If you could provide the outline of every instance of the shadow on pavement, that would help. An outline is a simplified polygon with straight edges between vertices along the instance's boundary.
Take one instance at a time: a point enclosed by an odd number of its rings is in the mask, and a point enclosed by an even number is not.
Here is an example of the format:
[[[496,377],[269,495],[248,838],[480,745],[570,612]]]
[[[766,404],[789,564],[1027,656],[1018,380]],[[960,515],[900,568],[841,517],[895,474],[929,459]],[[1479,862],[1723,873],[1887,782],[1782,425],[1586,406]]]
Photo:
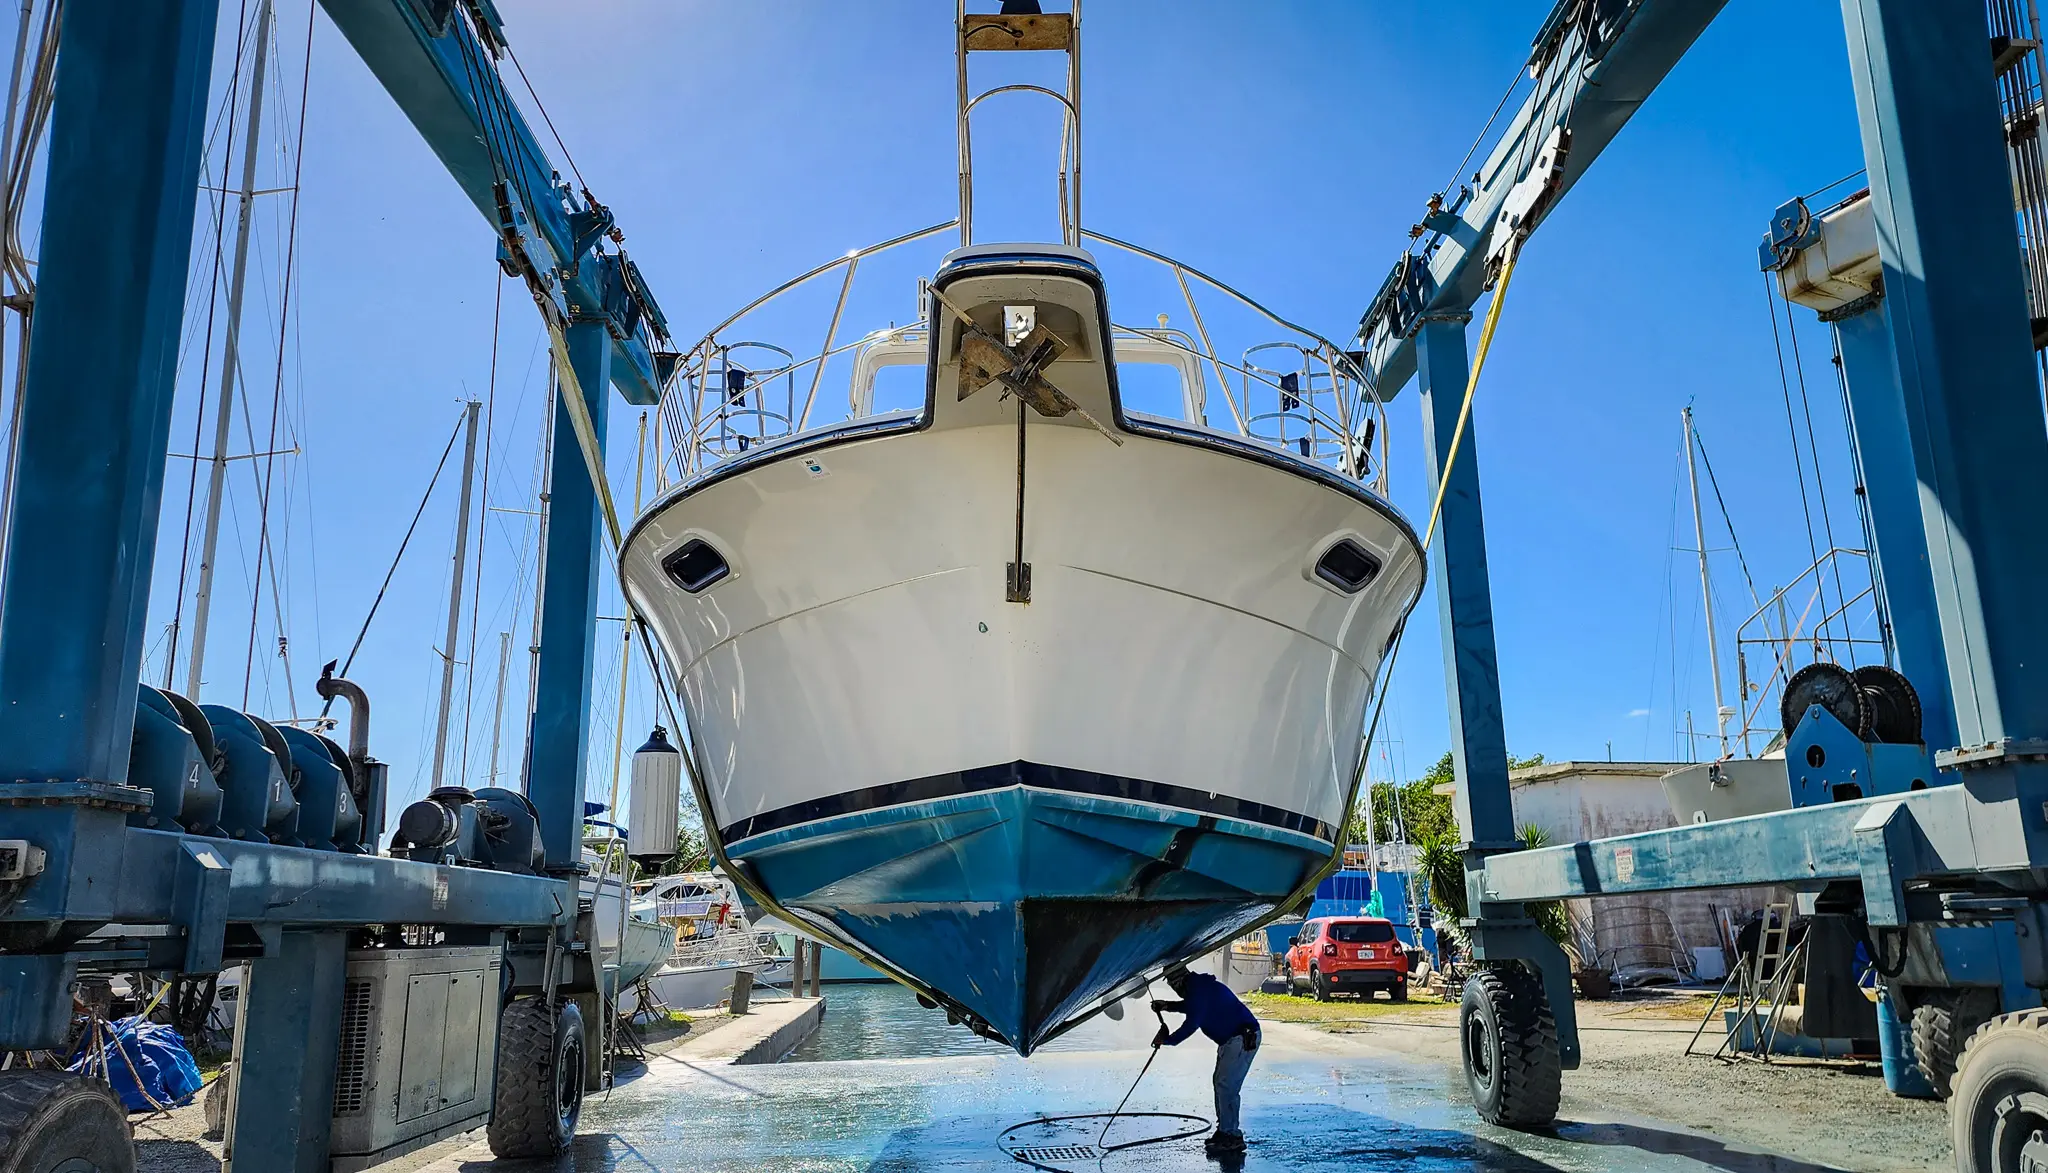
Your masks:
[[[1575,1143],[1638,1149],[1644,1152],[1685,1157],[1726,1173],[1851,1173],[1835,1166],[1819,1165],[1792,1158],[1728,1148],[1724,1142],[1714,1138],[1624,1123],[1579,1124],[1561,1123],[1555,1133],[1559,1138]]]

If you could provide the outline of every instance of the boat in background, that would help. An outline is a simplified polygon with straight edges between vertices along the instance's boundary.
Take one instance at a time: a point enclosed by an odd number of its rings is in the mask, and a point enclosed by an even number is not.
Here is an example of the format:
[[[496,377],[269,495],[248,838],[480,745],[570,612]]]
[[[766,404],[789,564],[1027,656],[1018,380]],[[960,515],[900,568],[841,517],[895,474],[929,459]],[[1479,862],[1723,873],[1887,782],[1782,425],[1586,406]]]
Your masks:
[[[626,884],[622,838],[585,846],[583,859],[590,872],[579,881],[582,899],[589,902],[603,967],[617,967],[608,988],[625,991],[656,970],[670,956],[676,937],[676,928],[657,919],[636,900]]]
[[[723,873],[712,871],[677,874],[642,883],[633,900],[634,917],[663,925],[673,945],[643,977],[660,1004],[679,1011],[715,1006],[729,997],[734,978],[741,969],[751,971],[757,984],[772,985],[789,982],[793,959],[782,951],[773,933],[751,922],[737,889]],[[638,990],[628,990],[620,999],[621,1012],[630,1014],[638,1011]]]
[[[1063,137],[1061,243],[974,245],[963,102],[961,219],[842,258],[754,303],[684,354],[663,421],[683,477],[637,519],[620,553],[623,588],[656,637],[688,721],[693,782],[721,861],[781,919],[913,987],[966,1025],[1023,1053],[1140,990],[1165,967],[1211,951],[1298,901],[1337,853],[1360,773],[1366,712],[1385,658],[1423,585],[1423,552],[1415,532],[1384,497],[1385,414],[1367,379],[1346,351],[1185,265],[1079,227],[1077,124]],[[857,265],[958,225],[963,242],[917,283],[920,318],[836,344]],[[1083,240],[1115,247],[1147,268],[1152,293],[1179,285],[1197,334],[1116,324],[1103,268]],[[1071,14],[962,14],[959,53],[992,47],[1077,48]],[[837,299],[815,358],[742,331],[790,329],[790,291],[843,270]],[[828,364],[847,371],[845,420],[811,424]],[[1196,304],[1191,279],[1230,298],[1237,336]],[[896,411],[888,371],[914,368],[917,395]],[[1209,397],[1219,389],[1229,412],[1212,425]],[[1242,339],[1234,362],[1214,342]]]

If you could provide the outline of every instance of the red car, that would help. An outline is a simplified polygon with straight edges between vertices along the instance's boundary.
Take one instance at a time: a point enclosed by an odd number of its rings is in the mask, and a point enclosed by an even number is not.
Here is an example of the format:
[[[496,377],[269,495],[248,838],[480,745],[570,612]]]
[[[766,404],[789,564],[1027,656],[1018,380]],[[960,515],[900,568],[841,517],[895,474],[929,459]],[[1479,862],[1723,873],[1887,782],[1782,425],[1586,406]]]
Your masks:
[[[1355,991],[1369,998],[1375,990],[1386,989],[1394,1002],[1406,1001],[1409,964],[1406,950],[1397,938],[1391,921],[1383,918],[1355,917],[1329,917],[1304,922],[1284,958],[1289,989],[1305,984],[1319,1001],[1327,1001],[1334,992]]]

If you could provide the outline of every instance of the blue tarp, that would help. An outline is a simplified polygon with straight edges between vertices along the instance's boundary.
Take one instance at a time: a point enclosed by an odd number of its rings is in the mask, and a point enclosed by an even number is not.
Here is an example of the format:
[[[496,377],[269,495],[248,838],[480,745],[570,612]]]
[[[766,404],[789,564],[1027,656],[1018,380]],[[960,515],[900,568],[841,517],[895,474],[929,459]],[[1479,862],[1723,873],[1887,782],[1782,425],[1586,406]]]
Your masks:
[[[184,1105],[204,1086],[197,1065],[179,1033],[169,1026],[152,1022],[138,1016],[89,1026],[67,1069],[105,1079],[126,1108],[132,1112]]]
[[[1406,945],[1434,953],[1435,935],[1433,926],[1421,928],[1419,942],[1410,922],[1412,918],[1408,904],[1408,874],[1384,869],[1377,873],[1377,886],[1371,872],[1346,868],[1325,877],[1318,886],[1307,917],[1311,919],[1327,916],[1382,916],[1392,921],[1399,939]]]

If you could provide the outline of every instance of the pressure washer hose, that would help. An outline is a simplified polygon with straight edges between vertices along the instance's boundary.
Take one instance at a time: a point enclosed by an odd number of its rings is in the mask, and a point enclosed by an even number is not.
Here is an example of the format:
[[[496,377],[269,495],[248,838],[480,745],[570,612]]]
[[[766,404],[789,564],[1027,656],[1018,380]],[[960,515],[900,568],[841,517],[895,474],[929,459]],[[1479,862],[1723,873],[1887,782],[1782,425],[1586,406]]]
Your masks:
[[[1105,1123],[1096,1143],[1098,1149],[1103,1148],[1103,1142],[1110,1128],[1121,1114],[1124,1108],[1161,1050],[1161,1039],[1168,1030],[1162,1012],[1154,1005],[1153,1010],[1159,1025],[1159,1033],[1154,1036],[1151,1052],[1125,1095]]]
[[[1161,1050],[1156,1034],[1155,1041],[1145,1062],[1115,1110],[1109,1114],[1093,1148],[1097,1166],[1112,1153],[1125,1149],[1186,1139],[1206,1133],[1214,1123],[1207,1118],[1189,1113],[1135,1112],[1127,1114],[1134,1119],[1142,1117],[1191,1122],[1192,1126],[1111,1146],[1104,1145],[1109,1130],[1117,1119],[1125,1116],[1124,1108]],[[1045,1116],[1005,1128],[998,1136],[998,1143],[1015,1161],[1052,1173],[1061,1173],[1060,1167],[1043,1163],[1032,1155],[1030,1148],[1020,1151],[1009,1146],[1008,1138],[1019,1129],[1094,1119],[1106,1115],[1098,1112],[1059,1116]],[[1161,1033],[1167,1029],[1163,1014],[1154,1008]]]

